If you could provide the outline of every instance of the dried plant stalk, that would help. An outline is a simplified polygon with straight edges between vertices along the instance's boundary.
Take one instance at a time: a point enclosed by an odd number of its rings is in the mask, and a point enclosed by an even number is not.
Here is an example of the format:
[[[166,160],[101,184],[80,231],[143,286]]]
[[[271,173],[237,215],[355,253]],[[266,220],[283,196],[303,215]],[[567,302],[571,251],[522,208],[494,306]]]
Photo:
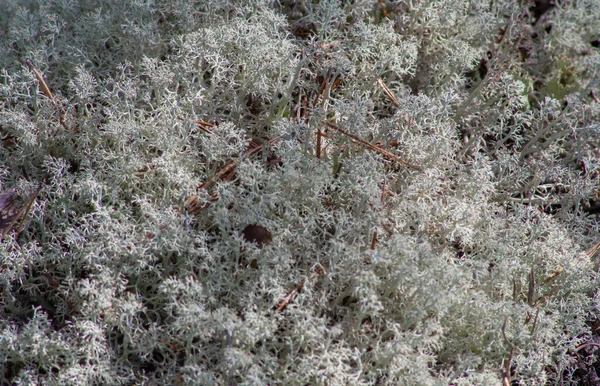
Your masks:
[[[399,107],[400,105],[397,99],[385,84],[382,80],[383,79],[378,79],[378,83],[383,90],[386,95],[392,102],[396,107]]]
[[[325,122],[325,125],[330,128],[355,140],[365,147],[378,153],[389,159],[400,163],[409,168],[422,172],[423,170],[422,168],[416,165],[410,163],[393,154],[374,145],[362,139],[357,136],[350,133],[329,122]]]
[[[35,68],[30,60],[27,60],[26,63],[30,69],[34,74],[40,85],[41,90],[43,94],[53,101],[54,101],[54,97],[52,93],[43,78],[41,74]]]

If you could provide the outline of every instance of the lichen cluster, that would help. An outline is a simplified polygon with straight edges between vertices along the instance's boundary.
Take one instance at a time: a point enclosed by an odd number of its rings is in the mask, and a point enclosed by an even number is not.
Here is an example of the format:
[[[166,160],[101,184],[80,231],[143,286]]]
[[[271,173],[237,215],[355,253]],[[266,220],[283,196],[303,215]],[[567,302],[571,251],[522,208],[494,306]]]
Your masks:
[[[0,6],[0,383],[22,385],[403,385],[574,384],[593,381],[598,312],[595,246],[599,236],[600,60],[599,8],[594,0],[546,2],[440,0],[430,1],[304,1],[232,0],[228,1],[4,0]]]

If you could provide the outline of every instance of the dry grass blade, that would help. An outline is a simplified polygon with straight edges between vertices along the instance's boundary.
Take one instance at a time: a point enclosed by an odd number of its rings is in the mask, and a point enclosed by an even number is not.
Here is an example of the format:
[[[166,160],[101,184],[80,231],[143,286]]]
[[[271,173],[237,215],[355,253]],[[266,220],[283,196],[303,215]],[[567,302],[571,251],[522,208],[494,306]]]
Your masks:
[[[396,107],[399,107],[400,105],[397,99],[385,84],[382,80],[383,79],[378,79],[378,83],[383,90],[386,95],[392,102]]]
[[[22,231],[25,221],[31,210],[33,204],[39,192],[39,190],[37,190],[29,197],[28,201],[24,207],[24,213],[21,218],[21,220],[16,232],[17,235]]]
[[[564,270],[564,268],[563,267],[559,267],[559,269],[558,269],[548,277],[541,283],[542,286],[552,281],[561,274]]]
[[[600,242],[598,242],[586,251],[584,253],[585,256],[589,259],[593,258],[596,254],[600,248]]]
[[[528,303],[530,306],[534,306],[535,288],[535,276],[533,266],[532,266],[530,271],[529,278],[529,284],[527,298]]]
[[[316,277],[325,273],[326,268],[320,265],[309,277],[309,278],[304,280],[288,293],[275,309],[275,312],[279,312],[283,311],[286,307],[292,300],[295,295],[303,288],[307,281],[313,280]]]
[[[422,172],[424,170],[420,167],[406,161],[397,156],[370,143],[348,132],[329,122],[325,122],[325,125],[330,128],[357,141],[359,143],[367,148],[376,152],[389,159],[400,163],[409,168]]]
[[[16,225],[19,221],[19,226],[17,227],[16,234],[17,235],[22,231],[25,221],[37,196],[39,191],[35,191],[28,199],[26,203],[17,210],[18,205],[16,201],[17,196],[14,190],[0,194],[0,229],[2,232],[0,239],[3,239]]]
[[[40,85],[41,90],[43,94],[53,101],[54,101],[54,98],[52,93],[44,80],[42,76],[35,68],[30,60],[27,60],[26,63],[30,69],[34,74]]]
[[[293,290],[288,293],[284,299],[280,302],[278,306],[275,310],[276,312],[280,312],[284,310],[286,306],[290,303],[295,294],[302,289],[306,281],[304,279],[300,284],[296,286]]]
[[[211,128],[215,127],[215,125],[211,123],[199,120],[197,122],[199,128],[207,133],[212,135],[216,135],[215,133],[208,129]]]
[[[197,186],[196,190],[203,189],[207,189],[211,187],[216,181],[226,178],[232,174],[239,163],[236,161],[232,161],[224,167],[213,177],[207,181]],[[250,149],[245,152],[246,156],[251,157],[261,153],[263,149],[263,146],[257,146]],[[268,141],[268,145],[271,146],[280,140],[279,136]]]
[[[516,348],[515,344],[509,340],[506,334],[507,321],[505,318],[502,329],[502,334],[505,341],[510,348],[509,357],[505,364],[501,370],[502,377],[503,381],[503,385],[507,385],[510,386],[512,382],[511,383],[511,378],[510,373],[514,352]]]

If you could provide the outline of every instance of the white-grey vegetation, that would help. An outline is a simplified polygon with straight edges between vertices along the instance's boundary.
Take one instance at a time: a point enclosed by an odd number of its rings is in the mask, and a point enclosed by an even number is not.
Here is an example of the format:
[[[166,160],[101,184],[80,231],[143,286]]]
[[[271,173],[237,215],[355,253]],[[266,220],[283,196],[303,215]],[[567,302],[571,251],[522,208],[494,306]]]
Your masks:
[[[600,8],[595,0],[525,1],[409,0],[229,0],[0,0],[0,356],[2,385],[393,385],[592,384],[596,371],[577,362],[585,355],[595,361],[598,313],[595,244],[599,241],[600,101]]]

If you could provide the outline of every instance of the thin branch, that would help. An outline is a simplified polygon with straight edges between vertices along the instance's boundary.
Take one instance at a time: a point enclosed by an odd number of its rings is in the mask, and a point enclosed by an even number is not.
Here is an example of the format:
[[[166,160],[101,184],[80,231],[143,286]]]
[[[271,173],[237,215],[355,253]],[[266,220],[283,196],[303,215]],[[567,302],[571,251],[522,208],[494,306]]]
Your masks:
[[[599,241],[586,251],[584,253],[585,256],[589,259],[593,258],[596,253],[600,250],[600,241]]]
[[[209,134],[219,137],[219,136],[215,134],[215,133],[208,129],[209,127],[212,128],[216,126],[216,125],[211,123],[199,120],[197,122],[199,128]]]
[[[587,343],[585,343],[577,347],[575,350],[577,352],[581,350],[590,346],[598,348],[600,348],[600,344],[599,343],[589,342]]]
[[[421,172],[424,170],[420,167],[410,163],[393,154],[374,145],[362,139],[355,135],[348,132],[329,122],[323,123],[328,127],[355,140],[367,148],[376,152],[391,160],[399,162],[405,166]]]
[[[504,366],[501,370],[503,381],[503,386],[510,386],[511,384],[510,369],[512,362],[513,357],[516,346],[508,339],[506,334],[507,320],[505,319],[503,324],[502,331],[503,338],[510,348],[509,356],[508,360]]]
[[[303,288],[307,281],[313,280],[316,277],[325,273],[325,269],[323,266],[319,266],[316,271],[311,274],[308,279],[301,280],[303,281],[299,284],[290,291],[279,304],[275,310],[275,312],[279,312],[283,311],[286,307],[292,300],[295,295]]]
[[[43,77],[40,72],[37,71],[30,60],[26,60],[27,65],[34,74],[40,85],[40,86],[42,93],[54,102],[54,97],[52,93],[43,78]]]
[[[564,270],[564,268],[563,267],[559,267],[557,270],[544,280],[541,284],[542,286],[552,281],[561,274]]]
[[[196,189],[197,191],[200,189],[207,189],[211,187],[217,180],[221,180],[234,171],[238,164],[238,161],[232,161],[224,167],[213,177],[207,181],[198,185]],[[262,152],[262,146],[258,146],[245,152],[246,156],[252,157]],[[277,137],[268,141],[269,146],[273,145],[281,139],[281,137]]]
[[[379,85],[383,90],[386,95],[392,102],[396,107],[399,107],[400,105],[397,99],[385,84],[382,79],[378,79],[378,83]]]

